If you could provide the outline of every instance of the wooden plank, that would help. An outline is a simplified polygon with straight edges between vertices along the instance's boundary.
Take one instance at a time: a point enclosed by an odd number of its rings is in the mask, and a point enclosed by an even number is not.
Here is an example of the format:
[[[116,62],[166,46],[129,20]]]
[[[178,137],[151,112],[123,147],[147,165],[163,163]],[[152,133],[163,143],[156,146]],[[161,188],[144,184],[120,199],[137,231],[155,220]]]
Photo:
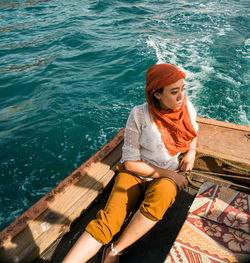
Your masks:
[[[250,127],[240,125],[232,124],[226,124],[222,125],[222,123],[217,121],[212,120],[208,120],[201,122],[201,118],[198,118],[198,123],[199,127],[198,136],[197,150],[204,153],[209,154],[216,155],[224,159],[240,163],[245,163],[246,165],[250,165],[250,138],[249,140]],[[213,125],[210,124],[213,123]]]
[[[110,170],[105,173],[105,175],[99,178],[99,184],[97,184],[91,188],[81,192],[81,188],[73,185],[69,192],[75,192],[74,195],[79,194],[78,200],[71,199],[70,196],[63,196],[58,198],[55,203],[35,220],[28,224],[27,228],[9,242],[5,244],[5,252],[0,255],[4,257],[12,258],[12,262],[27,262],[32,261],[38,254],[38,250],[40,254],[52,243],[59,237],[68,231],[72,222],[81,215],[82,211],[84,211],[98,195],[100,192],[100,184],[103,189],[109,180],[113,177],[114,171]],[[65,207],[62,207],[62,203],[66,203],[67,198],[69,199]],[[56,206],[60,203],[60,207]],[[17,245],[13,247],[13,243]],[[26,256],[30,254],[30,257]]]
[[[234,183],[231,181],[223,179],[219,177],[215,177],[214,175],[204,174],[197,172],[191,172],[190,176],[193,181],[200,186],[203,183],[207,181],[220,185],[230,188],[249,193],[250,191],[250,187],[246,185],[246,186],[235,183]]]
[[[92,162],[87,165],[89,166],[84,166],[84,176],[81,176],[80,180],[67,186],[67,190],[53,198],[51,202],[47,203],[47,208],[39,215],[26,223],[26,227],[16,235],[10,239],[6,239],[0,251],[1,262],[30,262],[45,250],[57,239],[68,231],[72,222],[82,213],[108,184],[114,175],[114,167],[120,159],[121,153],[121,141],[119,141],[118,146],[116,143],[115,147],[106,149],[108,153],[103,155],[100,162],[100,158],[92,158]]]
[[[40,252],[44,251],[48,248],[48,244],[52,244],[59,237],[65,234],[69,228],[66,229],[61,227],[62,226],[65,226],[68,222],[68,220],[71,224],[75,219],[79,217],[83,211],[87,209],[88,207],[98,195],[100,191],[96,190],[91,190],[93,191],[88,191],[87,195],[85,196],[73,205],[70,209],[66,211],[64,216],[62,219],[61,226],[60,225],[54,225],[48,230],[50,231],[46,231],[46,234],[40,236],[36,241],[37,246],[40,248]],[[113,171],[109,171],[109,172],[105,174],[105,176],[101,178],[100,182],[101,182],[106,185],[107,179],[111,179],[113,177],[114,173]]]

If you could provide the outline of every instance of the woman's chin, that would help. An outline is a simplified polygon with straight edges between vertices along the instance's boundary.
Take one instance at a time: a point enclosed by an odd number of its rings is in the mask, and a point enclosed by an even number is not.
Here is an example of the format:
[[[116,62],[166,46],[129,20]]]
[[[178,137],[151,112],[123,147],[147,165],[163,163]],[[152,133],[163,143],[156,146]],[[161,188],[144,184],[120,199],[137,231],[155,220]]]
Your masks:
[[[181,106],[179,106],[175,107],[174,109],[171,110],[176,111],[177,111],[181,109]]]

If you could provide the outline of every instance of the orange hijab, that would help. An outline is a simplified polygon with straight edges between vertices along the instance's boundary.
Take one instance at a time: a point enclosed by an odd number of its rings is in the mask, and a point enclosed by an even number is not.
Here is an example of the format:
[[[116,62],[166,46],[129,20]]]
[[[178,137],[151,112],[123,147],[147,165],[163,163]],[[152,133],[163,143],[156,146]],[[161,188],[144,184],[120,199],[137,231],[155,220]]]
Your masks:
[[[168,110],[160,110],[154,106],[150,99],[151,94],[157,90],[164,87],[174,83],[183,78],[185,78],[185,73],[180,70],[176,67],[172,65],[168,64],[158,64],[150,67],[146,74],[146,87],[145,92],[147,101],[149,105],[150,112],[152,113],[154,120],[161,135],[163,141],[170,155],[174,156],[175,155],[180,152],[185,152],[189,149],[189,145],[197,135],[197,134],[192,124],[187,106],[187,102],[185,97],[180,109],[176,111]]]

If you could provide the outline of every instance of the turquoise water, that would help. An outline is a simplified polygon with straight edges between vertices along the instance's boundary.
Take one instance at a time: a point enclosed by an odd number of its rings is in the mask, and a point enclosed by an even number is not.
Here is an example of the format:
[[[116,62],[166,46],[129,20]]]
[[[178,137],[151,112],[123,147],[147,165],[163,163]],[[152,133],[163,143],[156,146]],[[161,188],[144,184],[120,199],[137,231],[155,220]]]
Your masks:
[[[0,228],[5,227],[111,139],[125,124],[129,111],[133,106],[144,102],[145,71],[150,65],[162,62],[173,63],[186,71],[187,75],[188,95],[197,109],[199,116],[246,125],[250,125],[249,106],[249,49],[250,45],[249,30],[249,2],[245,0],[215,0],[209,1],[197,0],[175,1],[134,1],[34,0],[0,1],[0,147],[0,174],[1,178],[0,195]]]

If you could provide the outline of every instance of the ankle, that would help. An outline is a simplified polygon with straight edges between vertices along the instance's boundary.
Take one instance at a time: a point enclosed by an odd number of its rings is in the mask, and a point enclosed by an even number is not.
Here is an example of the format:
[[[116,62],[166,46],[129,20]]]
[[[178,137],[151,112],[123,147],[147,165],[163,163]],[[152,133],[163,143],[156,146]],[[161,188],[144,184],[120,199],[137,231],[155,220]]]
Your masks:
[[[110,250],[111,248],[111,253],[113,253],[113,255],[117,256],[121,256],[123,254],[121,250],[120,251],[118,247],[117,249],[117,245],[116,247],[115,243],[111,243]]]

